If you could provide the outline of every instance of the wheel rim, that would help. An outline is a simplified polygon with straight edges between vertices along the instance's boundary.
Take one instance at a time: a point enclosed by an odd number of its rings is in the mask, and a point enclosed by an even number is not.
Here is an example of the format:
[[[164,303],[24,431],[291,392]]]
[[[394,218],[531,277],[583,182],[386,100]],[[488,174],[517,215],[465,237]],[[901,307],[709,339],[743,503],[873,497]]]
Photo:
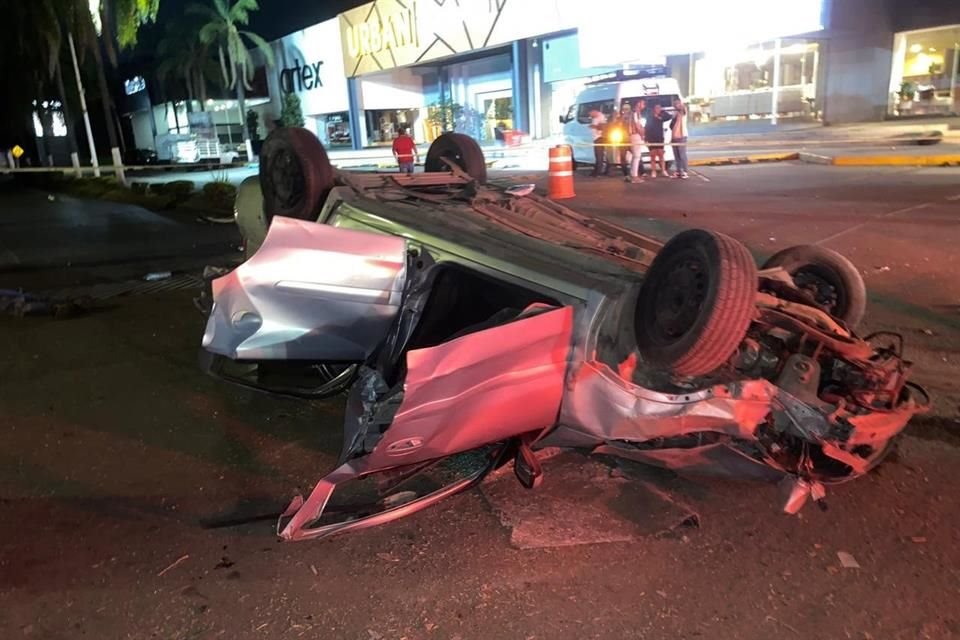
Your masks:
[[[842,317],[845,312],[847,304],[846,297],[843,287],[837,285],[834,279],[819,269],[809,266],[797,270],[792,276],[797,287],[810,293],[818,306],[835,316]]]
[[[709,289],[709,272],[703,257],[694,251],[685,251],[677,254],[664,267],[663,276],[659,278],[653,298],[654,303],[650,312],[652,316],[650,326],[652,339],[659,344],[667,344],[675,342],[692,329],[702,313]]]
[[[281,207],[286,209],[294,207],[303,199],[305,191],[305,180],[303,168],[296,154],[289,149],[281,148],[274,155],[270,162],[269,175],[276,200]]]

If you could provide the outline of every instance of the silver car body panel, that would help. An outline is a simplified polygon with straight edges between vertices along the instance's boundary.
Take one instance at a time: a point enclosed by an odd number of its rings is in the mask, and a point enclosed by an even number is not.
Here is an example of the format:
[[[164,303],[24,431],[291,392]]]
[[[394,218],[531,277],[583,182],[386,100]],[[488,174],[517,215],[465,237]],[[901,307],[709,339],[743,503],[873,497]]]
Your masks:
[[[276,216],[261,247],[252,258],[227,275],[213,281],[214,306],[203,338],[203,347],[214,353],[238,360],[363,361],[383,339],[400,308],[406,276],[406,244],[403,238],[328,226]]]

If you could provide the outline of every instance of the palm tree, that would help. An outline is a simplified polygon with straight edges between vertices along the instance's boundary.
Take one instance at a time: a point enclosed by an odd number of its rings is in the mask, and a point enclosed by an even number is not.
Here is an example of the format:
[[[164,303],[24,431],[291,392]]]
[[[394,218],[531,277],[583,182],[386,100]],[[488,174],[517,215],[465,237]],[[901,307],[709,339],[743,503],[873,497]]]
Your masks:
[[[72,3],[79,3],[88,7],[88,22],[96,28],[96,36],[92,42],[86,43],[92,51],[96,66],[98,86],[103,107],[108,140],[115,160],[119,160],[118,130],[114,104],[108,83],[104,55],[114,68],[117,64],[117,52],[113,42],[118,42],[121,50],[136,45],[139,29],[142,25],[155,20],[159,7],[159,0],[63,0]]]
[[[163,88],[170,86],[171,77],[175,77],[177,81],[182,81],[182,86],[172,93],[178,93],[185,88],[188,100],[187,105],[188,111],[192,110],[192,103],[195,99],[199,101],[201,110],[205,110],[205,102],[207,94],[207,78],[212,77],[217,66],[210,55],[209,46],[199,40],[198,33],[201,26],[185,18],[167,23],[164,34],[157,45],[157,53],[156,58],[160,61],[155,70],[157,82]]]
[[[0,57],[18,60],[18,94],[28,93],[30,110],[26,115],[30,120],[29,131],[33,130],[33,113],[37,112],[41,122],[45,143],[51,134],[52,111],[42,107],[44,96],[59,95],[70,144],[70,152],[76,151],[76,140],[70,116],[70,98],[66,93],[61,66],[61,54],[66,32],[76,33],[81,42],[93,34],[87,0],[35,0],[30,2],[13,3],[12,12],[3,15],[10,29],[11,37],[2,39],[3,49]],[[35,99],[37,107],[32,106]]]
[[[243,125],[243,114],[246,114],[245,99],[245,90],[250,90],[254,71],[254,64],[248,48],[250,42],[263,56],[267,65],[272,67],[274,63],[273,53],[268,43],[258,34],[240,28],[248,25],[250,12],[259,10],[258,0],[235,0],[231,6],[227,0],[212,0],[212,6],[197,4],[193,4],[188,7],[188,12],[204,16],[208,20],[199,31],[199,39],[202,43],[217,46],[223,82],[226,88],[236,89],[242,128],[249,157],[252,157],[252,144],[249,137],[249,133]]]

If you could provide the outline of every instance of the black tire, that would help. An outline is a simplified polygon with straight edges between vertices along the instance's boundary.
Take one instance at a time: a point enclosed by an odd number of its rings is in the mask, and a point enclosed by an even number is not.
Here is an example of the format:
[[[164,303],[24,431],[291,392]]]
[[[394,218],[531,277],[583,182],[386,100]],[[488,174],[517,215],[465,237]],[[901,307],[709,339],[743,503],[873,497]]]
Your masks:
[[[637,345],[644,360],[680,376],[701,376],[716,370],[728,361],[743,340],[754,316],[758,282],[757,269],[752,257],[744,245],[730,237],[705,230],[693,229],[681,233],[671,239],[657,255],[647,273],[639,294],[634,319]]]
[[[323,146],[313,133],[303,128],[276,128],[264,142],[261,150],[259,171],[265,217],[269,222],[274,215],[307,220],[316,220],[321,205],[335,183],[335,174]]]
[[[847,258],[833,250],[813,245],[800,245],[781,250],[763,264],[762,269],[781,267],[790,274],[799,288],[810,290],[819,307],[842,321],[850,328],[856,328],[862,320],[865,314],[867,298],[865,284],[859,271]]]
[[[452,161],[479,184],[487,184],[487,168],[485,158],[479,145],[474,139],[466,135],[457,133],[445,133],[435,139],[428,150],[424,165],[426,172],[450,172],[450,167],[442,160],[445,158]]]

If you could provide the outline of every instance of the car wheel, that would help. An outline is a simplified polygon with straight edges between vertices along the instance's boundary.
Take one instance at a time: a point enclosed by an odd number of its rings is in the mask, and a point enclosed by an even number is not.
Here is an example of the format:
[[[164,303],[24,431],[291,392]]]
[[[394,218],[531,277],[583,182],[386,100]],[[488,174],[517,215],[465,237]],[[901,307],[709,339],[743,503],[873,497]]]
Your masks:
[[[655,258],[641,287],[634,317],[636,338],[640,354],[648,363],[663,367],[678,376],[698,376],[712,372],[728,361],[744,338],[754,315],[758,278],[756,266],[751,255],[744,245],[726,235],[695,229],[680,233],[668,242]]]
[[[443,159],[451,161],[480,184],[485,184],[487,180],[487,167],[483,152],[476,141],[467,135],[456,133],[445,133],[438,137],[429,147],[425,162],[425,172],[450,172],[450,167]]]
[[[811,293],[818,306],[843,322],[851,328],[855,328],[864,318],[866,307],[866,287],[860,272],[847,258],[835,251],[823,247],[811,245],[802,245],[788,248],[777,253],[763,264],[762,269],[778,267],[782,268],[789,273],[798,287]]]
[[[261,149],[259,175],[263,193],[263,204],[265,216],[268,221],[275,215],[306,220],[314,220],[324,199],[334,185],[335,179],[333,168],[322,145],[313,133],[303,128],[286,127],[275,129],[265,140]]]

